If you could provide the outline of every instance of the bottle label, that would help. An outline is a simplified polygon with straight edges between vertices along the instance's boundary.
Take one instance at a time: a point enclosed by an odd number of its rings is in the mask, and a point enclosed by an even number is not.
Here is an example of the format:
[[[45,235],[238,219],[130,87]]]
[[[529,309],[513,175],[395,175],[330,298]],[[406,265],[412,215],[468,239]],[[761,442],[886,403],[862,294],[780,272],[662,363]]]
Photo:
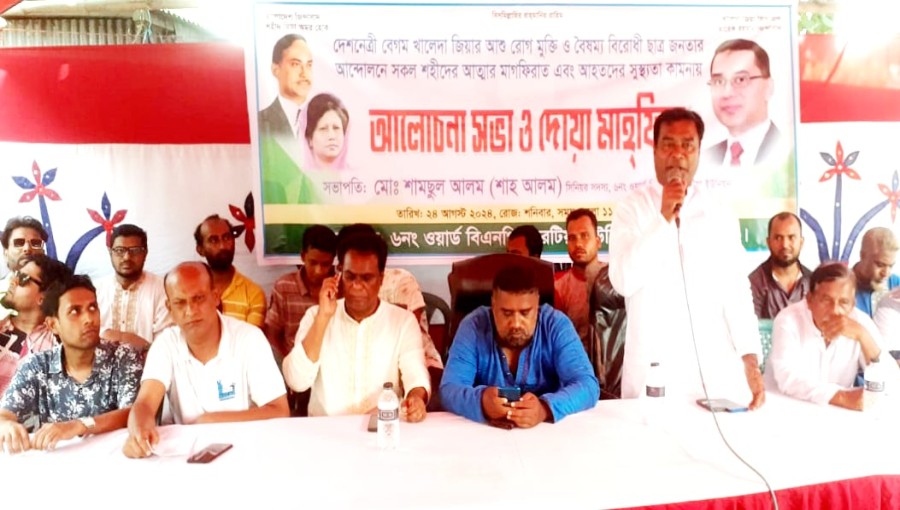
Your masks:
[[[865,390],[875,392],[883,392],[885,388],[885,385],[883,381],[877,381],[865,380]]]
[[[665,386],[658,387],[650,386],[646,386],[646,396],[651,397],[665,397]]]
[[[378,414],[379,418],[378,419],[382,421],[391,421],[399,419],[399,409],[395,408],[396,409],[379,409]]]

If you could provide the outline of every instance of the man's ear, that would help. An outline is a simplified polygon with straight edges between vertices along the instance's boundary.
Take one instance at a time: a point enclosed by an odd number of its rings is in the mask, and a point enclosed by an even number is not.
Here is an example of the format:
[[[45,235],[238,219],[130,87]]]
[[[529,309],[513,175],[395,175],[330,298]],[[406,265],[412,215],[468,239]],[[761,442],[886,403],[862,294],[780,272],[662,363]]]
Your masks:
[[[196,253],[200,256],[204,258],[207,256],[205,256],[205,252],[203,249],[202,245],[196,245]]]
[[[165,305],[170,314],[172,313],[172,309],[171,304],[168,298],[165,301]]]
[[[57,316],[50,316],[45,318],[45,325],[57,336],[59,336],[59,322]]]

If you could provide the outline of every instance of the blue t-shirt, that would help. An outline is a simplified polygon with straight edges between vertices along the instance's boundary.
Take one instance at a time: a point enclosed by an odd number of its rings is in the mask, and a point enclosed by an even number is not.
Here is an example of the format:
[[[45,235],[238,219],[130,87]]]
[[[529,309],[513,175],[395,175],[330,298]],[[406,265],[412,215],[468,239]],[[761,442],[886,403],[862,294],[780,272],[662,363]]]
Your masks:
[[[874,314],[874,307],[872,301],[873,292],[870,290],[863,290],[857,289],[856,294],[856,307],[867,314],[872,318]],[[888,289],[890,290],[900,286],[900,276],[893,274],[888,279]]]

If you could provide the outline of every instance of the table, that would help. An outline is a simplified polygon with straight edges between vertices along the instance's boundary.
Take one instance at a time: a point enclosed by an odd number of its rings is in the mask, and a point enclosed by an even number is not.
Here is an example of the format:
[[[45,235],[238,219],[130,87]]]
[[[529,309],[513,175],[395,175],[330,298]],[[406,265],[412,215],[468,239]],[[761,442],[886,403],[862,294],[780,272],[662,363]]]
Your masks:
[[[711,414],[688,401],[669,401],[664,423],[644,425],[641,400],[600,401],[594,409],[530,429],[507,431],[476,423],[448,413],[431,413],[422,424],[402,424],[400,446],[397,451],[377,451],[374,434],[366,432],[367,417],[294,418],[245,423],[164,427],[165,447],[185,454],[131,461],[121,454],[125,430],[72,442],[53,452],[30,452],[18,456],[0,455],[0,472],[4,473],[5,508],[269,508],[518,508],[616,508],[704,500],[741,496],[745,508],[769,508],[764,484],[728,452],[717,435]],[[765,475],[776,490],[826,484],[778,493],[794,502],[781,508],[820,507],[812,497],[829,491],[881,499],[883,508],[900,508],[900,441],[895,440],[899,422],[895,418],[877,420],[866,414],[797,401],[769,393],[765,407],[752,413],[719,414],[721,427],[738,452]],[[198,449],[212,442],[233,442],[234,448],[207,466],[184,462],[193,441]],[[29,506],[5,506],[18,500],[30,501]],[[698,508],[713,506],[708,500]]]

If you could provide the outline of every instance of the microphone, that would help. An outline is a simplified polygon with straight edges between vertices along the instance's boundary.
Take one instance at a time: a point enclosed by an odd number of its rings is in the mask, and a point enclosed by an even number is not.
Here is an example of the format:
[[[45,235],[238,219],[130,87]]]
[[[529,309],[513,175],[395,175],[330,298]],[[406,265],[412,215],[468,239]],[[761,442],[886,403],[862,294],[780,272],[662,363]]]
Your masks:
[[[677,182],[682,183],[684,182],[682,172],[676,169],[668,171],[667,179],[667,183],[669,184]],[[680,229],[680,211],[682,206],[683,198],[682,196],[682,201],[680,201],[675,205],[674,210],[676,228]]]

